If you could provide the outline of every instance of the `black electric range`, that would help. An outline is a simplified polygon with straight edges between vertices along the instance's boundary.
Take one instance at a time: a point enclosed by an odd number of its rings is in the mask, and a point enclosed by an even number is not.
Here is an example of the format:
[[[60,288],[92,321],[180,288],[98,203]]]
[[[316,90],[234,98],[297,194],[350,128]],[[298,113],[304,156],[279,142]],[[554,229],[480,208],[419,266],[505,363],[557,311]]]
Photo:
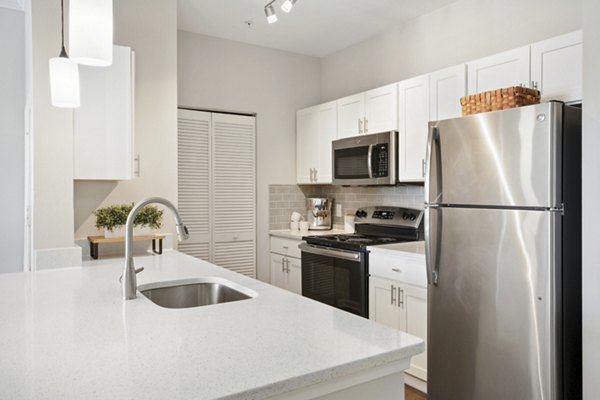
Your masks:
[[[355,234],[338,234],[302,237],[307,242],[300,245],[302,253],[302,295],[364,317],[368,317],[368,246],[423,240],[423,210],[409,208],[376,206],[361,208],[355,214]]]

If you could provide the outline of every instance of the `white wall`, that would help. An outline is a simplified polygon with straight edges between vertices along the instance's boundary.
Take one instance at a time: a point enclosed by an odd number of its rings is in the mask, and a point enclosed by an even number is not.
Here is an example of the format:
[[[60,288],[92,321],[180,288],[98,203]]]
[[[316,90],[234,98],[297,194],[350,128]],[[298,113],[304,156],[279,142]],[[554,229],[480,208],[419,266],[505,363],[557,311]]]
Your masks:
[[[268,239],[269,210],[268,184],[295,182],[295,114],[296,110],[319,102],[320,62],[316,58],[180,31],[178,45],[179,104],[183,106],[253,113],[257,114],[257,259],[258,279],[269,280],[269,244]]]
[[[451,66],[524,45],[581,28],[581,0],[460,0],[455,3],[408,22],[392,31],[341,51],[322,59],[322,101],[327,101]]]
[[[583,91],[584,104],[583,113],[583,268],[583,329],[584,341],[583,345],[584,365],[584,400],[594,400],[600,398],[600,321],[600,234],[598,230],[600,223],[600,210],[598,206],[600,195],[600,159],[598,155],[600,147],[600,40],[600,2],[596,0],[584,0],[583,5],[584,50]]]
[[[73,235],[73,155],[72,110],[52,107],[50,97],[48,59],[58,56],[60,49],[60,30],[61,24],[60,3],[52,1],[32,1],[32,72],[34,143],[34,164],[33,168],[34,192],[34,207],[33,211],[34,227],[34,247],[36,251],[36,263],[41,260],[52,263],[49,258],[39,254],[48,249],[64,248],[64,255],[61,259],[72,265],[77,264],[80,259],[80,253],[74,248]],[[53,259],[57,253],[53,250]]]
[[[165,197],[176,204],[177,200],[177,9],[176,0],[120,0],[114,2],[114,44],[129,46],[135,51],[135,152],[141,156],[141,176],[129,181],[111,182],[77,181],[74,186],[75,206],[75,239],[84,238],[89,235],[99,234],[94,226],[95,220],[91,214],[96,208],[116,203],[127,203],[136,202],[150,196]],[[174,231],[173,217],[167,212],[164,219],[163,231]],[[73,223],[68,227],[73,231]]]
[[[0,273],[7,272],[23,272],[24,196],[24,117],[25,95],[25,25],[24,12],[0,7],[0,53],[2,57],[0,64],[0,118],[0,182],[2,182],[2,194],[0,198],[0,237],[0,253],[2,257],[0,264]]]

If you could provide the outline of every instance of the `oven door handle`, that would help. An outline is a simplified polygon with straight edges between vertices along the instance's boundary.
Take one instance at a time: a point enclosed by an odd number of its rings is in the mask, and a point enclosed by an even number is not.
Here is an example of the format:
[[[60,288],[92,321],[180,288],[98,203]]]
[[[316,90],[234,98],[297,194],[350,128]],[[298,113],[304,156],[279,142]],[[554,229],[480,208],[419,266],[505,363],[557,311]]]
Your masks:
[[[327,256],[337,258],[358,262],[362,262],[363,253],[345,250],[335,249],[303,243],[302,243],[297,247],[303,252],[319,255]]]

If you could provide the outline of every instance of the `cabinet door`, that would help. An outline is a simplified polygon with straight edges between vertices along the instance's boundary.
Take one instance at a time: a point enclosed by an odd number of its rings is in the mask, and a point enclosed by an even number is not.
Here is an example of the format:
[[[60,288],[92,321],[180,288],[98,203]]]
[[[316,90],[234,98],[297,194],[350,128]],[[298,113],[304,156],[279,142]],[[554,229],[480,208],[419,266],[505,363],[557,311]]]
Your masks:
[[[365,92],[365,117],[363,129],[365,133],[374,133],[388,131],[397,130],[398,118],[398,97],[397,84],[392,84]]]
[[[282,288],[286,288],[285,282],[286,278],[286,275],[284,271],[285,257],[281,255],[274,253],[270,253],[270,283],[275,286]]]
[[[532,86],[537,88],[541,91],[542,101],[557,100],[567,102],[578,101],[582,100],[582,32],[578,31],[536,43],[531,46],[531,62]]]
[[[190,232],[189,240],[179,243],[178,249],[187,254],[210,262],[210,248],[212,228],[210,214],[211,172],[211,113],[179,109],[178,114],[178,209]]]
[[[518,85],[528,86],[530,81],[530,46],[526,46],[474,61],[467,64],[468,72],[468,93],[472,94]]]
[[[288,270],[286,268],[286,278],[287,280],[286,285],[286,289],[295,293],[300,294],[302,293],[301,286],[301,280],[302,282],[301,273],[301,259],[290,257],[286,257]]]
[[[318,163],[318,157],[317,148],[319,129],[319,118],[318,107],[311,107],[297,112],[297,161],[297,184],[307,184],[314,183],[313,172]]]
[[[398,84],[399,98],[399,133],[400,137],[399,142],[399,180],[402,182],[419,182],[424,181],[425,169],[425,155],[428,131],[429,111],[429,75],[425,75],[418,77],[403,81]]]
[[[314,144],[313,150],[317,152],[318,160],[315,166],[314,181],[321,184],[326,183],[332,183],[332,141],[336,139],[337,133],[337,105],[335,101],[318,106],[317,116],[318,122],[318,140]]]
[[[213,113],[212,118],[213,139],[212,143],[213,153],[212,173],[213,189],[212,197],[213,239],[214,244],[212,261],[217,265],[251,277],[255,277],[256,263],[256,226],[255,159],[255,117]]]
[[[126,180],[133,179],[133,151],[134,77],[134,54],[129,47],[113,46],[113,65],[103,68],[80,66],[81,106],[73,110],[74,154],[74,179],[95,180]]]
[[[401,330],[418,337],[427,342],[427,289],[417,287],[412,285],[404,284],[401,288],[401,292],[399,295],[399,302],[404,309],[402,326]],[[411,366],[406,372],[422,380],[427,380],[427,351],[415,356],[411,359]]]
[[[403,310],[398,306],[398,292],[399,283],[394,281],[372,276],[369,279],[369,319],[373,320],[384,325],[397,329],[401,329],[401,324],[403,320],[402,314]]]
[[[355,136],[364,133],[364,129],[365,101],[364,93],[350,96],[337,100],[337,110],[338,126],[337,139]]]
[[[466,95],[467,88],[466,85],[466,65],[462,64],[457,66],[434,72],[429,75],[430,85],[430,104],[429,111],[430,115],[429,120],[434,121],[460,117],[462,112],[461,109],[460,98]]]

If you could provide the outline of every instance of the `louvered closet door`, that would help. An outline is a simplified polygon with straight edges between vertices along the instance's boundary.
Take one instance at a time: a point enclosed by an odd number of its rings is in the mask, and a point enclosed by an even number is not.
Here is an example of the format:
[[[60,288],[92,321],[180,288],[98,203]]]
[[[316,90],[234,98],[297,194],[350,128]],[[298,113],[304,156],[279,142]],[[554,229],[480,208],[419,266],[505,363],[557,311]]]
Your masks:
[[[190,238],[180,243],[178,247],[180,251],[210,262],[211,227],[210,222],[210,187],[211,137],[210,133],[211,127],[211,113],[186,110],[178,110],[178,208],[182,218],[190,233]]]
[[[256,253],[256,234],[255,230],[256,212],[255,175],[255,117],[212,113],[213,139],[213,232],[213,263],[251,277],[255,277]]]

